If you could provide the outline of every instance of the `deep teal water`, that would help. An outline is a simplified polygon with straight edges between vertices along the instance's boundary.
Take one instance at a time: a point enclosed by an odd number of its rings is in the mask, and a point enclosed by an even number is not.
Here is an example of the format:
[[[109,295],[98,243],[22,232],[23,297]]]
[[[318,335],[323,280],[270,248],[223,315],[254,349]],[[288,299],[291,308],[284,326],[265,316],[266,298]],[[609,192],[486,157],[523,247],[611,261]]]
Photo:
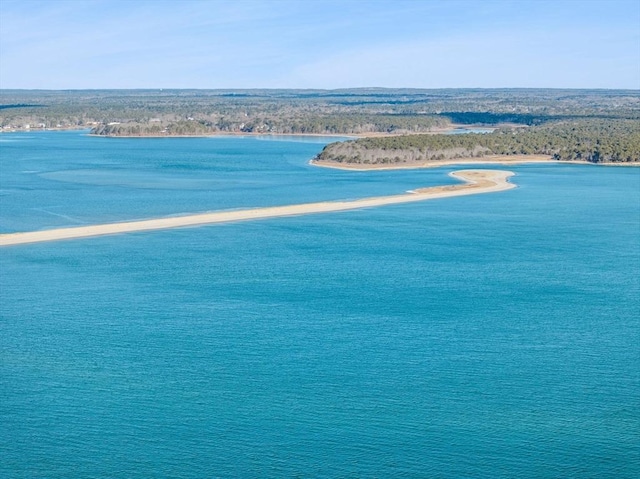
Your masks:
[[[0,253],[0,477],[57,478],[343,477],[528,478],[587,477],[633,478],[640,476],[640,169],[561,165],[512,166],[518,188],[505,192],[354,211],[5,248]],[[103,139],[72,132],[0,135],[0,229],[5,232],[204,211],[398,193],[416,187],[453,182],[446,174],[453,169],[359,173],[309,167],[306,162],[320,150],[323,140],[269,141],[252,138],[178,139]]]

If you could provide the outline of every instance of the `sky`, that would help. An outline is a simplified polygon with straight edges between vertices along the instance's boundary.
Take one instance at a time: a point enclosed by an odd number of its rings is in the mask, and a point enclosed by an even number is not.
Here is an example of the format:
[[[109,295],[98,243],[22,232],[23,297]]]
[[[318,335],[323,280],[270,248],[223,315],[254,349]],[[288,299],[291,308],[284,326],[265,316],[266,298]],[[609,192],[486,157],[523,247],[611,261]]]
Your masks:
[[[607,88],[640,89],[640,0],[232,0],[0,0],[0,89],[203,88],[300,88],[325,89],[367,87],[428,88]]]

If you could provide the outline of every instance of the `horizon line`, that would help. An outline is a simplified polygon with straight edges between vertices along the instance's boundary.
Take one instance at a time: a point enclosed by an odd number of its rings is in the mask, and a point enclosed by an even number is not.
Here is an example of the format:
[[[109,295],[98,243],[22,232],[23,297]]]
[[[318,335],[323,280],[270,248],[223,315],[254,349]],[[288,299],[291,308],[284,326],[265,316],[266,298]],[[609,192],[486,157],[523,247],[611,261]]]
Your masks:
[[[307,87],[303,88],[283,87],[251,87],[247,88],[241,87],[234,88],[220,87],[207,88],[205,87],[135,87],[125,88],[119,87],[113,88],[107,87],[85,88],[12,88],[0,87],[0,91],[57,91],[61,92],[80,91],[266,91],[342,91],[365,90],[412,90],[427,91],[450,90],[561,90],[584,91],[636,91],[640,92],[640,88],[592,87],[389,87],[365,86],[363,87],[319,88]]]

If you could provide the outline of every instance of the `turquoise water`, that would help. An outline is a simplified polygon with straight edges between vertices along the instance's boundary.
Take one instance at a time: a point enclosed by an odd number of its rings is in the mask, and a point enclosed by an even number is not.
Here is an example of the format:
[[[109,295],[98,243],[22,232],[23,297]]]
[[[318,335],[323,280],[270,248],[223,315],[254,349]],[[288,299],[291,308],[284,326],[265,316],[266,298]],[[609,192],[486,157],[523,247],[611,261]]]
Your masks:
[[[344,477],[473,478],[639,477],[640,465],[640,169],[561,165],[515,166],[517,190],[347,212],[12,247],[0,249],[0,477],[59,478]],[[106,139],[70,132],[0,135],[0,227],[7,232],[203,211],[399,193],[412,188],[450,182],[449,168],[417,171],[349,172],[311,167],[306,162],[322,148],[322,140],[268,141],[252,138],[159,139]]]

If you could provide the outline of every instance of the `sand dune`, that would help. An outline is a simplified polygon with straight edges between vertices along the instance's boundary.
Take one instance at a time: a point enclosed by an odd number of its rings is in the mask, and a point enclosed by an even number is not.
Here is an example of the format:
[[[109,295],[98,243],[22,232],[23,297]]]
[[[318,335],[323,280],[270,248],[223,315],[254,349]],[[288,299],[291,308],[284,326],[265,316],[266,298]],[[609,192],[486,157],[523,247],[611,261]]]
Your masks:
[[[413,202],[439,198],[501,191],[516,187],[507,179],[514,174],[508,171],[486,170],[464,170],[451,173],[451,176],[462,180],[465,184],[432,187],[412,191],[399,195],[367,198],[350,201],[332,201],[230,211],[214,212],[145,220],[76,227],[61,228],[49,230],[4,234],[0,235],[0,246],[6,246],[126,233],[205,225],[241,221],[319,213],[336,212],[386,205]]]

